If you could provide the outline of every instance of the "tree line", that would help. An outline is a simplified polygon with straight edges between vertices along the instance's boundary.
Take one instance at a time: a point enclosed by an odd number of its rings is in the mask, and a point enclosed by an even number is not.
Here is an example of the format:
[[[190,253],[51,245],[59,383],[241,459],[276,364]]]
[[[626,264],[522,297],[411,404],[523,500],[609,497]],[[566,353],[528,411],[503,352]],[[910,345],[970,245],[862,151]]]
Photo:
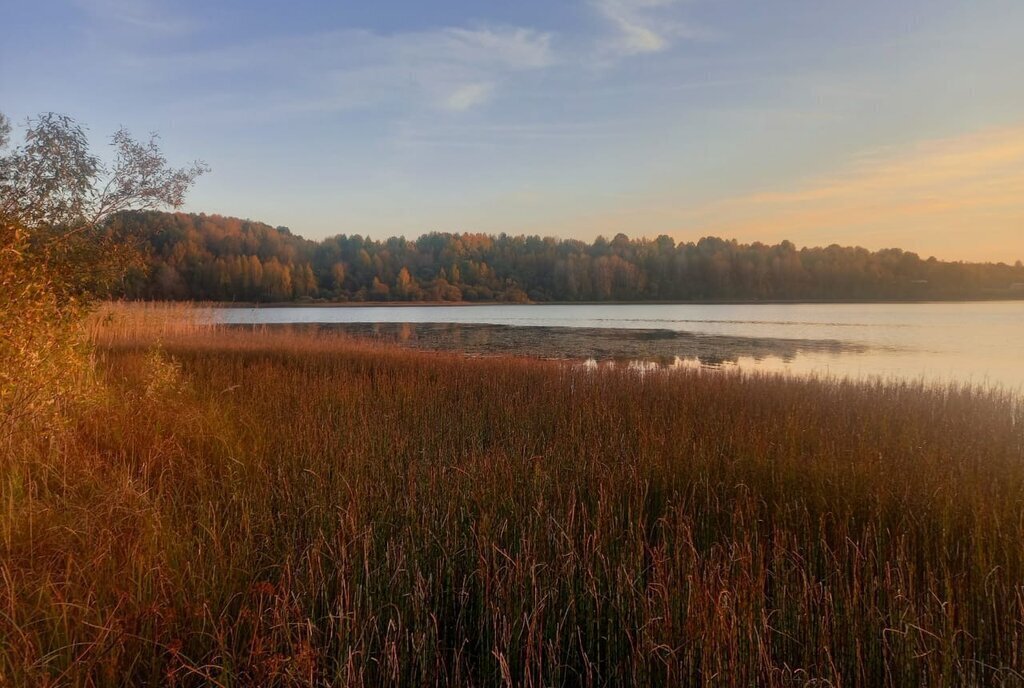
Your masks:
[[[579,240],[505,234],[429,233],[411,241],[399,236],[380,241],[359,235],[338,235],[319,241],[306,240],[283,227],[216,215],[134,211],[116,214],[106,226],[111,236],[138,242],[143,259],[119,285],[115,295],[136,299],[276,302],[297,300],[356,301],[610,301],[972,298],[1024,295],[1024,264],[945,262],[897,249],[873,251],[857,247],[798,248],[788,240],[772,245],[706,237],[694,242],[677,242],[664,234],[654,239],[632,239],[622,234],[588,243]]]

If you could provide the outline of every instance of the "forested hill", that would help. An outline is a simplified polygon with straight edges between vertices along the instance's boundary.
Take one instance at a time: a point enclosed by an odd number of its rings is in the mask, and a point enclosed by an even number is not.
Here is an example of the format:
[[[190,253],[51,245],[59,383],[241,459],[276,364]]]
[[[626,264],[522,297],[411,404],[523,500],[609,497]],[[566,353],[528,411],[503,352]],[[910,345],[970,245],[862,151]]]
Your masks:
[[[429,233],[411,241],[400,237],[377,241],[357,235],[342,235],[315,242],[291,234],[286,228],[214,215],[130,211],[113,218],[110,230],[138,240],[148,265],[136,271],[124,282],[122,296],[142,299],[244,301],[326,300],[333,301],[528,301],[928,299],[1013,296],[1024,297],[1024,268],[1019,261],[1014,265],[941,262],[897,249],[876,251],[836,246],[799,249],[786,240],[777,245],[743,244],[711,237],[681,244],[666,236],[651,239],[630,239],[621,233],[610,240],[599,238],[593,243],[528,236]]]

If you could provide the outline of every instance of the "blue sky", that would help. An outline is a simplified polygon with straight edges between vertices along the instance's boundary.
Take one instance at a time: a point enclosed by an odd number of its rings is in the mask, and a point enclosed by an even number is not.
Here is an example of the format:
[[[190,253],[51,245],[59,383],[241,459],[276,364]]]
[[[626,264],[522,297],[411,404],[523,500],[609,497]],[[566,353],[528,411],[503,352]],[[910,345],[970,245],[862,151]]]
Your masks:
[[[41,111],[64,111],[86,123],[97,141],[122,124],[138,134],[159,130],[172,162],[202,158],[214,169],[191,194],[188,209],[262,219],[314,238],[337,233],[414,236],[430,230],[530,233],[591,239],[598,234],[667,235],[689,240],[712,234],[749,241],[897,246],[944,258],[1014,260],[1024,257],[1024,7],[1020,0],[857,0],[587,0],[318,2],[113,0],[6,0],[6,39],[0,47],[0,109],[17,121]]]

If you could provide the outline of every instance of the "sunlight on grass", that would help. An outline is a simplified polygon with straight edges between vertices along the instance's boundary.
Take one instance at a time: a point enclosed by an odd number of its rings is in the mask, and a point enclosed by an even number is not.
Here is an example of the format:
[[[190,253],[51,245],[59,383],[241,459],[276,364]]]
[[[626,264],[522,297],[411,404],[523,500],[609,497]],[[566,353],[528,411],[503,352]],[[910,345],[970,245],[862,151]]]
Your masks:
[[[0,684],[508,685],[801,685],[816,680],[838,685],[989,685],[1021,679],[1024,662],[1024,425],[1020,398],[1001,391],[904,383],[859,383],[680,370],[650,374],[512,358],[475,358],[409,351],[323,334],[228,329],[190,321],[187,308],[139,306],[144,325],[119,313],[94,327],[105,394],[66,433],[33,450],[8,456],[0,491]]]

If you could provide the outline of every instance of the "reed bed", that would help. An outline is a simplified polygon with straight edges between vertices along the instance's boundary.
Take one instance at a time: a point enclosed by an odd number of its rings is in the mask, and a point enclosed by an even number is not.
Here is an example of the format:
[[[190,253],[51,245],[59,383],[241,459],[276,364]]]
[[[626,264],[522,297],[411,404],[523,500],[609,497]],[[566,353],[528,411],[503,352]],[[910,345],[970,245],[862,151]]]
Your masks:
[[[99,345],[125,345],[133,342],[148,343],[158,342],[165,337],[178,337],[199,336],[222,328],[211,315],[216,304],[206,305],[189,302],[106,302],[99,305],[88,317],[85,324],[88,337]]]
[[[1024,685],[1024,422],[1020,397],[1000,390],[890,382],[850,382],[679,370],[651,374],[513,358],[475,358],[411,351],[309,332],[236,330],[205,325],[148,330],[126,326],[115,334],[96,332],[106,393],[61,436],[40,436],[40,449],[7,456],[0,489],[0,685],[179,685],[266,686],[485,685],[552,686],[654,685],[789,686]]]

